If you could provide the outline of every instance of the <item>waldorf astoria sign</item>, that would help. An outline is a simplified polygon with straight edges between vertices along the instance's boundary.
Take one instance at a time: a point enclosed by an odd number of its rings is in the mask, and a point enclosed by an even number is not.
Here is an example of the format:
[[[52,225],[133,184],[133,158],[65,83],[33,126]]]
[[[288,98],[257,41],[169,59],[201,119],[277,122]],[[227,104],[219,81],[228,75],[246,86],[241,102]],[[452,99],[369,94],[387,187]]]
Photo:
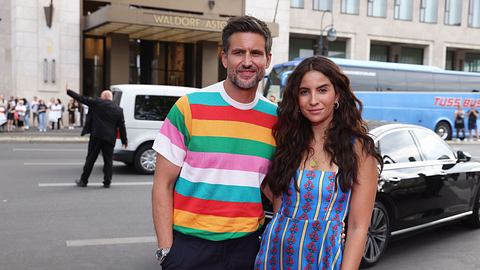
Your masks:
[[[226,20],[211,19],[194,17],[182,16],[175,15],[149,14],[145,13],[145,15],[150,16],[153,21],[155,25],[162,26],[181,28],[210,31],[221,32],[224,27],[226,26],[227,22]]]

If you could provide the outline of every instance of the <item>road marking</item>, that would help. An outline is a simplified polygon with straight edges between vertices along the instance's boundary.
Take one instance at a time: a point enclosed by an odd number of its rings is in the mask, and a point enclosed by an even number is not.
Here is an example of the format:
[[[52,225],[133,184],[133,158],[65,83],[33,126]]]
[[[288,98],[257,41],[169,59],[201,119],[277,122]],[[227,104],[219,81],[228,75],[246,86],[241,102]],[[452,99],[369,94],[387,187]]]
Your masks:
[[[147,236],[145,237],[136,237],[114,238],[101,238],[95,239],[73,240],[67,240],[66,242],[66,246],[69,247],[76,247],[91,246],[106,245],[127,244],[150,243],[155,243],[157,239],[153,236]]]
[[[41,148],[13,148],[12,151],[17,152],[85,152],[88,150],[86,149],[59,149]]]
[[[111,186],[148,186],[153,184],[153,182],[116,182],[111,184]],[[74,183],[39,183],[38,186],[41,187],[61,187],[72,186],[76,186],[76,184]],[[94,183],[88,183],[88,186],[103,186],[103,183],[96,182]]]
[[[23,165],[26,166],[82,166],[84,165],[84,161],[80,162],[24,162]],[[115,161],[113,161],[113,164],[114,166],[119,165],[124,165],[124,163]],[[98,162],[100,163],[96,163],[96,165],[103,165],[103,162]]]

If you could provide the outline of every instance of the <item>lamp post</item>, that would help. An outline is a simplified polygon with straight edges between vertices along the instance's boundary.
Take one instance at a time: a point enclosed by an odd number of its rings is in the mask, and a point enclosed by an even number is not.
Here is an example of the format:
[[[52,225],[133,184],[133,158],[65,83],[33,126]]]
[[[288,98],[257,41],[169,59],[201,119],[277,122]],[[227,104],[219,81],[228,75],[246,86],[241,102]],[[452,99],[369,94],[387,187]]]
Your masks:
[[[327,46],[324,46],[324,42],[323,37],[324,31],[327,31],[327,37],[326,35],[327,40],[331,42],[335,41],[337,36],[336,29],[334,28],[334,24],[333,15],[330,10],[323,10],[322,13],[320,29],[320,35],[318,48],[317,53],[318,55],[318,53],[323,56],[328,56],[328,50]],[[324,17],[326,13],[330,13],[331,17],[331,23],[323,27],[323,23]]]

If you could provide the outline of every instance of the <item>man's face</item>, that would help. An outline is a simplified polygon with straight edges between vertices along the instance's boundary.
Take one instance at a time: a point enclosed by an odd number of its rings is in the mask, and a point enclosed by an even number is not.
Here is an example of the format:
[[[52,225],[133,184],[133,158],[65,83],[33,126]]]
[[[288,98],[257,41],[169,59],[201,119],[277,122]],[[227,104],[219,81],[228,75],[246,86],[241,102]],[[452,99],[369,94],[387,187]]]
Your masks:
[[[263,36],[259,34],[246,32],[246,33],[241,32],[232,34],[229,40],[229,48],[227,52],[222,51],[222,62],[227,71],[227,80],[230,80],[239,90],[247,90],[256,89],[260,80],[262,79],[265,73],[265,69],[269,66],[271,58],[271,54],[267,54],[265,50],[265,40]]]

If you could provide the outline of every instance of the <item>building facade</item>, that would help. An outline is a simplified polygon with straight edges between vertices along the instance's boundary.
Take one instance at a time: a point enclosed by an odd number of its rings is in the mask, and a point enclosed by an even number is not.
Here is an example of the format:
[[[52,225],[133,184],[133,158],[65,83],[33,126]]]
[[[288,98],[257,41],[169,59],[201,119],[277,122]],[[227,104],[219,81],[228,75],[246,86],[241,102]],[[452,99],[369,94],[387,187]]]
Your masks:
[[[436,66],[444,69],[480,72],[480,0],[290,0],[290,18],[289,59],[301,56],[312,55],[318,50],[320,41],[320,33],[323,32],[323,46],[329,56],[356,59],[407,63]],[[337,37],[335,41],[329,42],[326,38],[327,32],[333,27],[336,31]]]
[[[300,56],[307,56],[320,53],[333,57],[431,65],[447,69],[480,72],[480,0],[265,0],[261,1],[247,0],[118,0],[102,1],[80,0],[0,0],[0,94],[30,98],[36,95],[44,98],[59,97],[66,100],[65,85],[91,96],[97,96],[101,90],[115,84],[131,83],[162,84],[202,87],[224,78],[226,73],[219,59],[221,48],[221,30],[229,17],[246,14],[255,16],[267,22],[274,35],[272,64],[284,62]],[[335,40],[326,34],[336,34]]]

